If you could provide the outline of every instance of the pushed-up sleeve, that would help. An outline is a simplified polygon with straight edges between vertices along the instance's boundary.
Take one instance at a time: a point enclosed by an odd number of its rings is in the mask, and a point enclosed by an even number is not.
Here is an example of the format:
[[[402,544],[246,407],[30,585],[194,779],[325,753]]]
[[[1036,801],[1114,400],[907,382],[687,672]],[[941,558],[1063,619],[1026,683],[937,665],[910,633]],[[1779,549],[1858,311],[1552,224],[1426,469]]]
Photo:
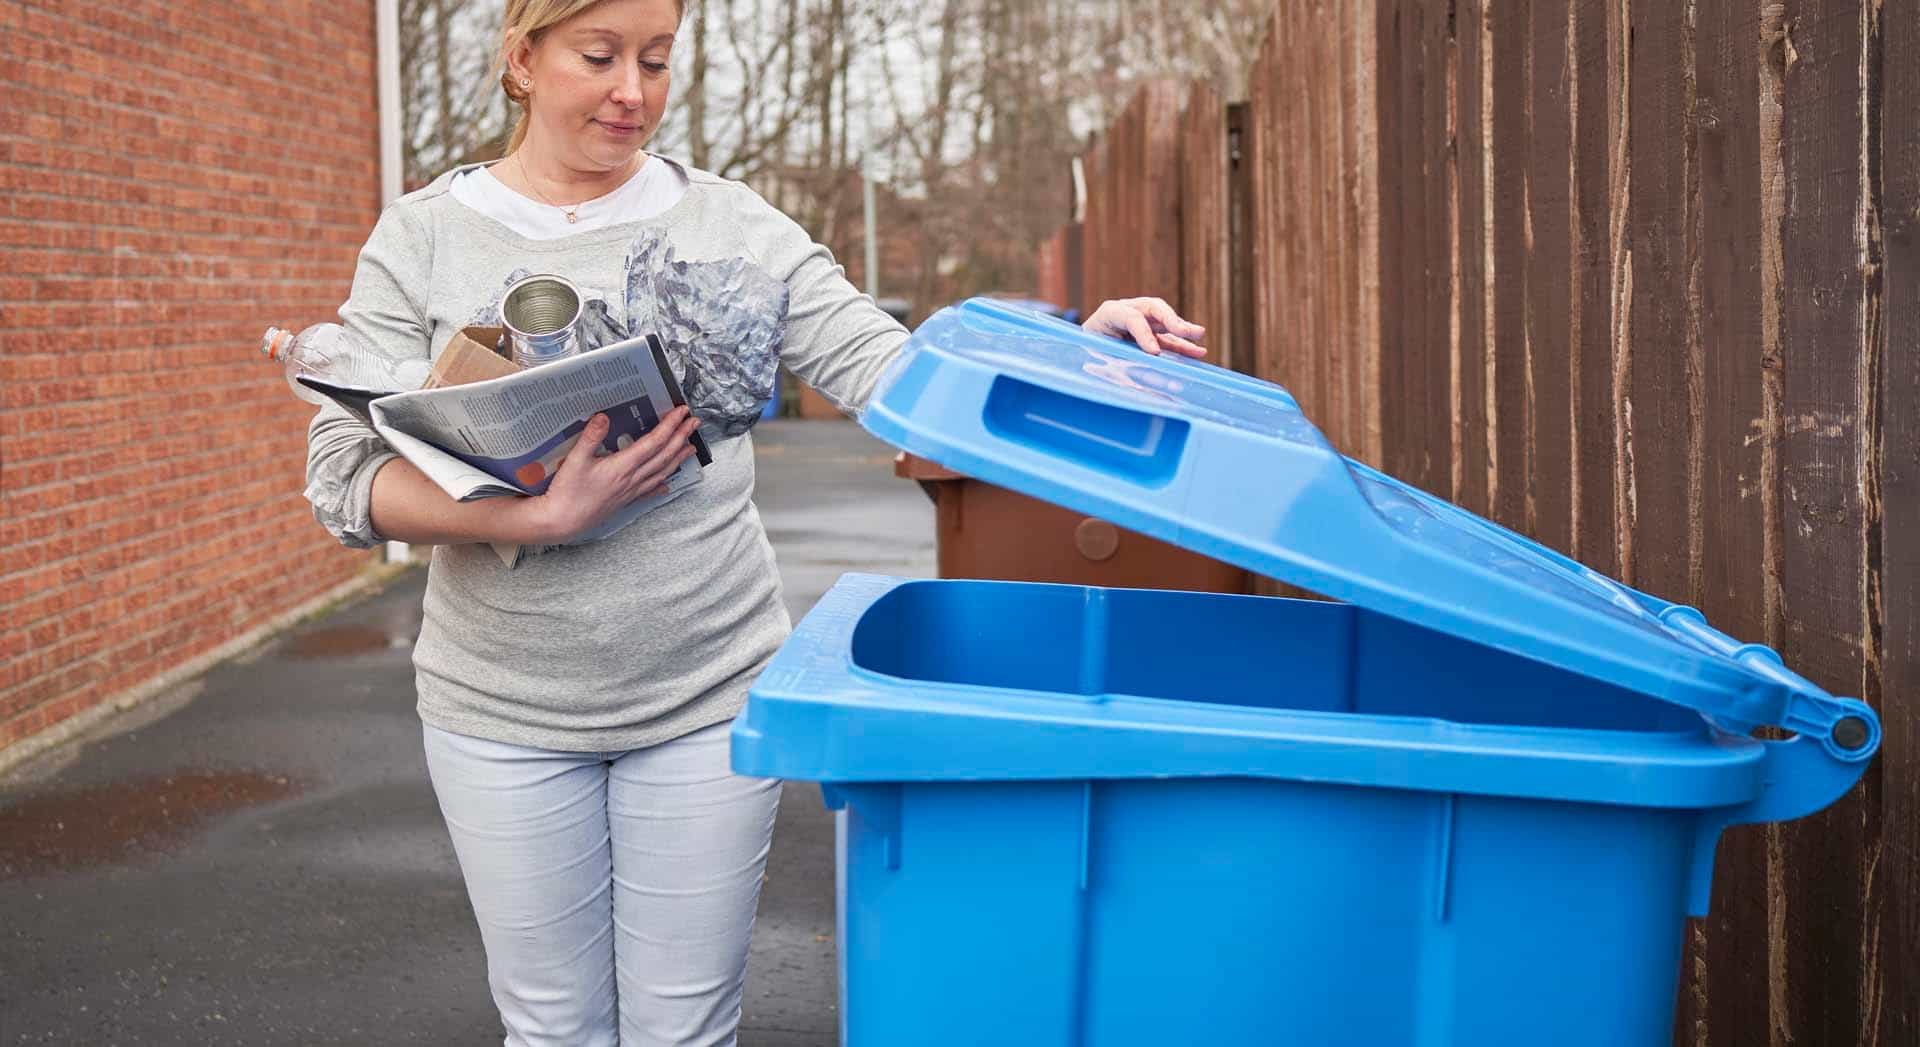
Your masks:
[[[404,206],[391,206],[385,211],[360,253],[349,299],[339,310],[340,322],[358,346],[393,357],[426,359],[430,354],[429,329],[423,308],[430,268],[431,243]],[[360,549],[380,543],[369,518],[374,473],[397,456],[372,427],[335,404],[323,405],[309,427],[305,494],[318,521],[343,544]]]
[[[881,375],[909,337],[906,329],[865,294],[855,288],[829,250],[812,239],[798,223],[756,196],[745,230],[768,271],[788,287],[788,308],[781,359],[786,368],[844,412],[856,414],[863,409]]]

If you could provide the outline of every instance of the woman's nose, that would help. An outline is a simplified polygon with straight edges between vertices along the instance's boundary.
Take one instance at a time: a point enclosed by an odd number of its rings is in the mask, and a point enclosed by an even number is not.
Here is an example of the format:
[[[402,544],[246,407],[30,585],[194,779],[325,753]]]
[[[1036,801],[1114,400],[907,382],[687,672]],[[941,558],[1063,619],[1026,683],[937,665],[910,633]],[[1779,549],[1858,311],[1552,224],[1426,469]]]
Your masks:
[[[624,74],[612,93],[612,99],[618,104],[628,107],[636,107],[642,104],[644,97],[643,80],[638,65],[628,65]]]

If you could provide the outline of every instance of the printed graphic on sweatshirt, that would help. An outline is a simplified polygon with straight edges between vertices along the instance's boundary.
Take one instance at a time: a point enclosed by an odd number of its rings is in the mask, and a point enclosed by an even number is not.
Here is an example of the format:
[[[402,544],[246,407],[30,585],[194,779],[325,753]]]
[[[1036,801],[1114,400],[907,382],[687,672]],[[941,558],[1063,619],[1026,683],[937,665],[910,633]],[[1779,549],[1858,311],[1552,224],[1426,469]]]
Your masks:
[[[704,424],[718,426],[720,435],[728,438],[747,432],[759,418],[762,407],[773,395],[788,306],[788,288],[746,257],[691,262],[676,258],[674,247],[657,232],[643,232],[632,242],[625,262],[628,329],[636,333],[650,331],[659,335],[680,375],[688,402]]]
[[[625,287],[617,294],[575,283],[585,302],[579,335],[583,352],[652,331],[660,337],[690,406],[711,437],[734,437],[751,429],[774,392],[788,306],[788,288],[746,257],[690,262],[676,257],[673,246],[657,233],[643,232],[631,243],[624,265]],[[467,325],[498,326],[505,289],[533,272],[519,267],[504,280],[499,296],[476,313]]]

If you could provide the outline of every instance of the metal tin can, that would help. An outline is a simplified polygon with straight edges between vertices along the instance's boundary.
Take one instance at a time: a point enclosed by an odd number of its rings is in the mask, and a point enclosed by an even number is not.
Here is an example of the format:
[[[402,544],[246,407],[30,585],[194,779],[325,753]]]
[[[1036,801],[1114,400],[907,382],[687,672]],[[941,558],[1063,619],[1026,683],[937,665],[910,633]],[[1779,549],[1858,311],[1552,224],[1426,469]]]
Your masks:
[[[564,278],[552,275],[532,275],[516,282],[507,289],[501,304],[501,320],[510,340],[512,359],[523,367],[532,367],[574,355],[579,351],[578,328],[585,306],[577,288]]]

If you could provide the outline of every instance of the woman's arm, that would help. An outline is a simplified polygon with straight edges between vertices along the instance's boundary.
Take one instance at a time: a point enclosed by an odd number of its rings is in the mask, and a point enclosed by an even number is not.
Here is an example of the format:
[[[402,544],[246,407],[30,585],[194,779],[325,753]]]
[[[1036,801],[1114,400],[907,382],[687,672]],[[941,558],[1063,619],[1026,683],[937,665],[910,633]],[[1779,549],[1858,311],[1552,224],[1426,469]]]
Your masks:
[[[786,283],[790,296],[781,358],[788,368],[844,411],[855,412],[863,408],[880,375],[908,338],[906,330],[845,279],[844,270],[824,247],[812,241],[796,223],[763,201],[748,211],[744,225],[777,277]],[[1163,299],[1144,297],[1103,302],[1084,322],[1087,329],[1133,342],[1148,353],[1170,352],[1189,357],[1204,357],[1204,328],[1179,316]]]
[[[787,299],[779,352],[783,366],[842,411],[855,414],[863,408],[876,382],[909,336],[904,327],[846,279],[843,267],[792,219],[744,187],[738,187],[742,195],[736,216],[750,251],[768,274],[786,286]]]
[[[385,209],[359,255],[349,298],[339,309],[340,321],[354,342],[365,350],[397,358],[426,359],[430,353],[429,326],[421,300],[430,281],[431,236],[404,202]],[[377,545],[382,539],[371,523],[371,494],[374,481],[398,456],[368,424],[335,404],[323,405],[309,427],[305,493],[316,519],[344,545],[361,549]]]
[[[453,545],[483,542],[522,544],[549,544],[537,520],[538,499],[529,497],[496,497],[464,502],[455,501],[404,458],[394,458],[379,466],[373,477],[370,501],[370,527],[376,533],[386,539],[426,545]]]
[[[687,439],[700,423],[679,406],[642,438],[616,453],[601,455],[596,450],[609,431],[606,415],[595,415],[560,465],[545,493],[539,496],[488,498],[462,503],[451,498],[411,463],[397,457],[379,466],[371,481],[370,512],[371,531],[387,539],[420,544],[450,545],[491,542],[535,545],[564,543],[594,528],[630,502],[662,491],[666,481],[694,451]]]

